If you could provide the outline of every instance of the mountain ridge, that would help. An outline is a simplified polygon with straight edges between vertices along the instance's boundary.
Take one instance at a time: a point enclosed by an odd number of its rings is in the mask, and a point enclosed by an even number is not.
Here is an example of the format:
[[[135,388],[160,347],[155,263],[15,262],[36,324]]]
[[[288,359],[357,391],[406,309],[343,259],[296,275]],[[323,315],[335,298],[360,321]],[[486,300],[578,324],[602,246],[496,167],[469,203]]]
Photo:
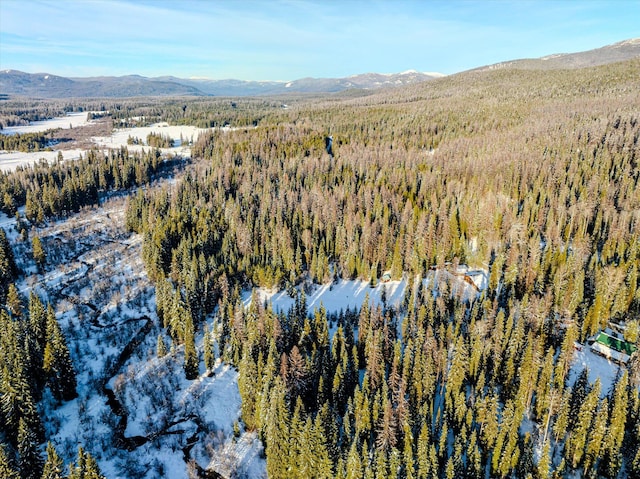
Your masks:
[[[1,70],[0,75],[0,93],[21,96],[48,98],[66,98],[160,96],[247,96],[274,95],[290,93],[334,93],[350,89],[362,89],[366,90],[400,86],[438,78],[441,74],[427,74],[411,70],[392,74],[367,73],[341,78],[316,78],[308,77],[290,81],[254,81],[231,79],[218,80],[181,78],[173,76],[145,77],[140,75],[81,77],[63,77],[43,72],[39,73],[28,73],[16,70]]]
[[[537,58],[527,58],[505,61],[472,69],[475,71],[484,71],[502,68],[541,69],[576,69],[602,65],[628,60],[634,58],[640,58],[640,37],[621,41],[594,49],[580,52],[568,53],[556,53],[547,55]]]
[[[322,78],[306,77],[290,81],[258,81],[231,79],[183,78],[168,75],[155,77],[147,77],[135,74],[120,76],[64,77],[47,73],[27,73],[16,70],[1,70],[0,75],[0,94],[39,98],[100,98],[162,96],[218,96],[231,97],[277,95],[292,93],[336,93],[348,90],[378,90],[409,85],[447,76],[439,73],[409,70],[399,73],[363,73],[341,78]],[[607,64],[640,57],[640,38],[632,38],[594,49],[575,53],[556,53],[537,58],[515,59],[475,68],[467,71],[486,71],[509,68],[538,70],[543,69],[576,69]]]

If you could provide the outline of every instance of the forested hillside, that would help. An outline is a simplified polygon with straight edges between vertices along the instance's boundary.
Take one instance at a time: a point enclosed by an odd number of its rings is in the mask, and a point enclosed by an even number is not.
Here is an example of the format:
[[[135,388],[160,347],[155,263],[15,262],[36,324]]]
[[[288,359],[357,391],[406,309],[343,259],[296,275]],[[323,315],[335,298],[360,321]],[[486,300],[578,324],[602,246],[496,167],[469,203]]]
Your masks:
[[[183,375],[190,381],[199,377],[201,361],[210,372],[218,355],[238,369],[243,431],[255,431],[263,442],[269,478],[509,478],[640,477],[640,363],[636,352],[627,364],[606,363],[615,379],[609,386],[598,374],[579,368],[573,358],[602,328],[616,328],[630,346],[637,347],[640,321],[640,166],[640,60],[591,68],[549,71],[503,70],[467,73],[371,95],[294,98],[283,108],[280,101],[208,101],[124,104],[111,115],[125,123],[141,116],[183,124],[236,127],[203,135],[192,148],[192,159],[174,181],[148,185],[163,168],[155,154],[131,155],[124,149],[106,154],[95,152],[78,162],[35,167],[0,176],[5,211],[26,203],[26,217],[35,224],[98,202],[103,191],[129,191],[125,219],[127,229],[142,236],[141,254],[149,278],[154,282],[157,319],[164,329],[150,355],[167,353],[164,337],[184,353]],[[305,295],[317,285],[358,278],[377,286],[386,272],[411,284],[399,306],[364,304],[360,310],[329,314],[323,306],[309,313]],[[8,298],[1,325],[15,344],[2,350],[42,350],[56,330],[34,342],[20,342],[35,322],[23,307],[16,312],[16,294],[7,285],[0,293]],[[488,286],[470,297],[458,293],[452,275],[442,275],[428,288],[422,280],[435,271],[455,271],[460,264],[488,271]],[[256,287],[286,289],[296,302],[289,312],[277,311],[254,296],[248,307],[241,300],[241,291]],[[3,352],[2,424],[21,425],[6,404],[19,381],[8,374],[17,355]],[[9,283],[20,275],[7,241],[0,237],[0,276]],[[30,386],[35,401],[46,383],[55,394],[57,383],[38,368],[38,382]],[[14,426],[5,435],[14,456],[22,458],[20,433]],[[325,137],[333,136],[333,156],[325,150]]]
[[[239,368],[245,426],[259,431],[265,443],[269,477],[485,477],[541,477],[578,475],[611,477],[640,475],[640,433],[637,359],[620,371],[614,387],[607,391],[583,375],[571,385],[567,380],[575,341],[582,342],[612,321],[626,324],[626,338],[636,343],[640,310],[638,221],[640,217],[639,171],[638,167],[640,62],[634,61],[593,69],[554,72],[508,71],[463,74],[404,90],[345,101],[307,103],[265,118],[256,129],[213,135],[199,142],[195,152],[204,159],[176,190],[140,193],[129,204],[129,227],[144,234],[144,257],[151,277],[179,291],[196,329],[205,314],[215,311],[222,326],[226,357]],[[366,278],[374,284],[385,269],[394,277],[424,275],[432,265],[443,266],[448,261],[490,268],[489,288],[475,302],[465,303],[443,291],[435,296],[417,288],[400,311],[362,309],[357,322],[340,321],[341,328],[330,337],[322,311],[307,319],[305,308],[281,315],[259,308],[246,311],[232,302],[227,283],[268,287],[294,285],[307,276],[320,283],[338,276]],[[172,317],[164,306],[165,322],[180,341],[182,316]],[[324,136],[333,134],[335,159],[324,153]]]

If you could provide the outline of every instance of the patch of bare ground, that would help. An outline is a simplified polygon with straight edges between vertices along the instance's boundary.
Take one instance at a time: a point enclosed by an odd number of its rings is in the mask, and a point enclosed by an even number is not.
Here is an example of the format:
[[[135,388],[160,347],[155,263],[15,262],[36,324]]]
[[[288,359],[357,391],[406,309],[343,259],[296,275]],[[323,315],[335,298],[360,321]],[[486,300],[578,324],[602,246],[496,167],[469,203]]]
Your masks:
[[[60,142],[56,145],[56,149],[64,150],[77,149],[90,149],[96,145],[91,141],[91,137],[108,136],[111,134],[113,124],[111,118],[104,118],[83,126],[51,132],[51,138]]]

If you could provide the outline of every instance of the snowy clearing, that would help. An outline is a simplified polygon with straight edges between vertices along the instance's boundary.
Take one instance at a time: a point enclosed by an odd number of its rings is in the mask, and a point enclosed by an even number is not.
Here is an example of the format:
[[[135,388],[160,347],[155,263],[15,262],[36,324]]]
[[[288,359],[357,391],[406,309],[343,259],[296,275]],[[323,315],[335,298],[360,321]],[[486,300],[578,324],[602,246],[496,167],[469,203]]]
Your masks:
[[[383,292],[386,297],[386,305],[397,308],[401,303],[405,295],[408,284],[407,277],[400,280],[380,282],[373,289],[368,281],[360,280],[339,280],[335,283],[313,285],[313,291],[306,296],[307,307],[309,313],[323,306],[328,313],[344,311],[348,308],[352,310],[361,308],[365,298],[369,297],[369,302],[376,306],[382,304]],[[473,300],[487,285],[488,272],[484,270],[474,270],[474,282],[476,286],[469,284],[461,277],[445,272],[439,272],[429,271],[426,277],[422,279],[423,286],[436,294],[438,282],[446,280],[450,282],[453,294],[460,294],[463,300]],[[289,310],[296,301],[285,290],[277,291],[260,288],[256,291],[261,302],[269,301],[276,312]],[[251,292],[246,292],[243,298],[244,303],[247,307],[251,300]],[[416,283],[421,279],[416,276]]]
[[[168,137],[173,141],[173,147],[159,149],[164,156],[171,155],[186,157],[191,157],[191,146],[201,134],[212,130],[183,125],[179,126],[170,126],[164,122],[145,127],[126,128],[114,130],[110,136],[100,136],[91,138],[92,143],[99,149],[116,149],[122,147],[127,147],[129,151],[147,151],[151,148],[146,144],[147,136],[152,133]],[[13,171],[20,166],[35,164],[44,158],[50,163],[56,160],[61,150],[64,160],[75,160],[86,153],[87,149],[56,149],[54,145],[52,151],[23,152],[13,151],[0,151],[0,170],[7,172]],[[66,122],[66,128],[69,128],[68,117],[65,117],[38,123],[53,125]],[[127,145],[129,137],[136,138],[142,143],[136,145]],[[86,113],[82,113],[85,122],[80,124],[80,118],[75,118],[79,124],[73,127],[86,125]],[[226,127],[219,130],[228,131],[232,128]],[[33,128],[44,128],[41,126],[33,126]],[[14,128],[32,128],[27,126]],[[48,126],[45,130],[51,128],[56,126]],[[0,133],[6,133],[5,129]]]
[[[401,281],[393,281],[378,284],[375,288],[371,288],[368,281],[358,280],[340,280],[335,284],[314,285],[314,291],[306,296],[308,310],[311,314],[314,309],[318,309],[323,306],[329,313],[348,309],[360,309],[368,293],[369,301],[375,305],[382,304],[382,293],[386,288],[387,300],[387,305],[398,306],[402,300],[408,282],[404,279]],[[274,310],[286,312],[294,305],[295,301],[285,290],[279,292],[258,288],[257,290],[258,298],[263,302],[267,301],[271,303]],[[244,305],[249,306],[251,299],[251,292],[246,292],[244,296]]]
[[[52,151],[23,152],[13,151],[9,152],[5,151],[0,151],[0,170],[7,172],[16,170],[18,167],[30,165],[38,163],[41,159],[45,159],[48,163],[52,163],[56,161],[60,150],[56,150]],[[60,151],[62,152],[64,160],[78,160],[82,154],[83,156],[86,151],[78,149]]]
[[[51,129],[66,129],[84,126],[91,123],[87,118],[89,112],[80,112],[76,113],[70,113],[63,117],[58,117],[47,120],[30,122],[29,125],[7,127],[1,130],[0,133],[7,135],[44,132]]]
[[[585,344],[581,350],[575,350],[568,378],[568,383],[573,385],[583,369],[588,368],[588,380],[592,385],[599,377],[601,384],[601,397],[606,396],[610,391],[614,383],[619,372],[622,373],[623,368],[611,361],[593,352],[589,346]]]
[[[150,150],[146,143],[147,137],[151,133],[171,138],[173,142],[174,146],[170,148],[160,148],[160,151],[164,154],[172,153],[179,156],[190,157],[190,144],[195,143],[200,135],[210,130],[185,125],[175,126],[170,126],[165,122],[150,125],[152,126],[117,129],[108,137],[93,137],[92,141],[98,146],[109,148],[118,148],[125,146],[132,151]],[[142,143],[137,145],[127,145],[129,137],[138,139]]]

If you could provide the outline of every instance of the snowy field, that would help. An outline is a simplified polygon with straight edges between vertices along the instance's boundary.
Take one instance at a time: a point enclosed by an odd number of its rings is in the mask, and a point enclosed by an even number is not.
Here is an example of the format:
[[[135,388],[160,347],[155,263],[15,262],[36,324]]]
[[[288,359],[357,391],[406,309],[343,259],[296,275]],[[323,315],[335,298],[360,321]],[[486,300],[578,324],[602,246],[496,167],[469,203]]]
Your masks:
[[[136,151],[149,150],[149,146],[146,144],[147,136],[152,133],[159,135],[171,137],[174,146],[170,148],[159,148],[163,155],[167,155],[172,154],[178,156],[187,157],[191,157],[191,150],[190,145],[196,142],[199,136],[209,130],[186,125],[176,126],[171,126],[166,123],[162,122],[150,126],[129,128],[115,129],[111,135],[107,137],[92,137],[92,141],[97,147],[112,148],[119,148],[123,146],[127,147],[129,151]],[[141,141],[141,144],[135,145],[127,145],[129,137],[136,138]]]
[[[41,133],[51,129],[67,129],[85,126],[93,122],[87,120],[88,111],[80,113],[71,113],[63,117],[58,117],[47,120],[32,122],[28,125],[22,126],[8,127],[0,130],[0,134],[10,135],[28,133]],[[57,159],[59,150],[53,149],[50,151],[28,152],[9,151],[0,150],[0,171],[8,172],[13,171],[18,167],[37,163],[42,159],[46,160],[50,163]],[[84,151],[79,149],[63,150],[63,156],[65,160],[77,160]]]
[[[210,130],[185,125],[179,126],[170,126],[165,121],[149,126],[117,129],[109,136],[92,137],[91,141],[99,149],[119,148],[125,146],[131,151],[149,150],[150,146],[146,145],[147,136],[151,133],[170,137],[173,142],[174,146],[170,148],[159,148],[163,155],[172,155],[184,157],[190,157],[191,153],[190,145],[196,141],[201,134]],[[18,167],[34,164],[43,159],[51,163],[57,159],[58,154],[61,150],[65,160],[76,160],[87,151],[80,149],[64,150],[56,149],[54,145],[51,151],[28,152],[8,151],[0,151],[0,171],[10,172]],[[54,128],[64,128],[84,126],[92,122],[86,121],[87,113],[75,113],[64,117],[38,122],[33,122],[28,126],[12,127],[4,129],[0,133],[6,134],[42,132]],[[138,145],[127,145],[129,137],[136,138],[142,142]],[[222,131],[227,131],[231,128],[221,128]]]
[[[146,144],[147,136],[152,133],[157,135],[168,136],[173,140],[176,147],[182,146],[180,140],[181,137],[186,144],[195,142],[201,134],[209,130],[186,125],[174,126],[170,126],[165,122],[161,122],[150,126],[129,128],[115,129],[110,137],[94,137],[93,141],[98,145],[112,148],[116,148],[120,146],[127,146],[127,141],[129,137],[137,138]]]
[[[0,151],[0,170],[7,172],[13,171],[19,167],[38,163],[41,159],[45,159],[48,163],[52,163],[57,160],[59,151],[55,150],[53,151],[26,152],[10,151],[12,152]],[[76,160],[80,158],[80,155],[84,155],[85,151],[78,149],[60,151],[63,155],[64,160]]]
[[[44,132],[51,129],[65,129],[74,128],[87,125],[92,122],[87,120],[88,112],[80,112],[78,113],[70,113],[63,117],[58,117],[47,120],[30,122],[30,125],[7,127],[1,130],[0,133],[7,135],[30,133],[37,133]]]

